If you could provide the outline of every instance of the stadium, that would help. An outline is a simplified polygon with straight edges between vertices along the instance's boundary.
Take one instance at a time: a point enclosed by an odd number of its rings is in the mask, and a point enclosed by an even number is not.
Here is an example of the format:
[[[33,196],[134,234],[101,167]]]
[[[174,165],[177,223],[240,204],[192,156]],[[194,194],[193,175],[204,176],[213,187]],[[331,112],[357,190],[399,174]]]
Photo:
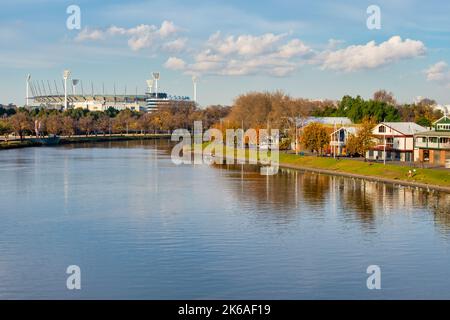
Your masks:
[[[186,96],[177,96],[162,92],[158,92],[158,82],[161,76],[156,72],[152,74],[153,79],[147,81],[147,89],[145,94],[138,95],[137,93],[133,95],[126,94],[126,88],[124,94],[116,94],[116,89],[114,85],[114,94],[105,94],[104,86],[101,94],[95,93],[93,83],[91,83],[91,88],[90,93],[85,94],[82,81],[77,79],[70,79],[70,72],[66,70],[63,77],[62,85],[58,86],[56,81],[51,85],[50,81],[31,80],[31,75],[28,75],[26,85],[26,103],[27,107],[36,108],[42,108],[62,110],[72,108],[82,108],[91,111],[105,111],[112,107],[119,111],[127,109],[139,112],[152,112],[163,106],[185,105],[190,106],[196,104],[196,81],[194,78],[194,101]],[[81,94],[75,93],[80,86]]]

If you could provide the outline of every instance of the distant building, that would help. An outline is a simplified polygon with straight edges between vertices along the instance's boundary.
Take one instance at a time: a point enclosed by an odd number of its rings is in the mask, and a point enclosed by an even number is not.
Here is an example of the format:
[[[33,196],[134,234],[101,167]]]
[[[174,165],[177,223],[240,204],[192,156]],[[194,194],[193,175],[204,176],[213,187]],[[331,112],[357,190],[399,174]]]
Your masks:
[[[415,161],[428,163],[433,165],[450,167],[450,119],[447,115],[433,123],[433,130],[421,132],[415,134],[415,144],[414,157]]]
[[[366,158],[372,160],[403,161],[409,162],[413,161],[414,147],[414,135],[417,133],[426,131],[426,128],[412,122],[382,122],[375,127],[372,132],[374,136],[375,146],[366,152]]]
[[[345,117],[307,117],[305,118],[297,118],[297,126],[299,127],[303,127],[309,124],[314,122],[319,123],[326,125],[334,125],[339,126],[352,125],[353,123],[349,118]]]
[[[351,135],[356,135],[357,128],[353,127],[341,127],[330,134],[330,154],[332,154],[338,156],[343,156],[347,155],[347,149],[346,149],[348,137]]]

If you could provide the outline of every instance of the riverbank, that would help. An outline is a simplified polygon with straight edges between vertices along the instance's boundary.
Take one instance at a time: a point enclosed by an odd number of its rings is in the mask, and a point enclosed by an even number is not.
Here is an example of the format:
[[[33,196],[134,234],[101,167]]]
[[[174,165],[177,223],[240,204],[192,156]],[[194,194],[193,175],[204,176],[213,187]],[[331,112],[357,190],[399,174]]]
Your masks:
[[[283,152],[279,152],[279,167],[284,168],[293,169],[355,178],[413,187],[428,189],[450,193],[450,170],[443,169],[421,168],[413,168],[406,166],[390,163],[384,164],[346,158],[341,158],[337,159],[333,158],[312,156],[302,156]],[[235,159],[248,159],[248,148],[245,152],[245,156],[241,150],[235,149]],[[407,176],[410,170],[416,170],[411,177]],[[226,146],[224,149],[224,156],[226,153]]]
[[[280,167],[294,169],[309,171],[320,173],[350,177],[400,185],[435,190],[450,193],[450,170],[416,168],[412,177],[408,177],[408,172],[412,168],[393,164],[387,164],[367,162],[349,159],[342,159],[326,158],[311,156],[299,156],[292,154],[280,153]]]
[[[141,140],[154,139],[166,139],[170,138],[170,134],[136,134],[134,135],[114,135],[100,136],[102,135],[94,136],[83,136],[61,137],[59,145],[69,144],[88,143],[102,142],[119,141]],[[34,142],[28,139],[23,140],[25,141],[15,140],[9,141],[8,143],[4,142],[0,142],[0,150],[15,149],[19,148],[36,147],[42,146],[42,144]]]

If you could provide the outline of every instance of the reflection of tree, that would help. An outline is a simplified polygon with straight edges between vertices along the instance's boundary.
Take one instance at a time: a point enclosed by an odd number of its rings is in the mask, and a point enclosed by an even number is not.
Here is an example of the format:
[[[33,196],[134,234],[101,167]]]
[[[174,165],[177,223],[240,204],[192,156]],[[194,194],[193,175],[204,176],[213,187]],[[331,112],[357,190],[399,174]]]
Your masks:
[[[335,178],[341,181],[340,195],[344,207],[350,210],[345,211],[354,215],[356,219],[364,225],[373,225],[375,218],[375,211],[374,206],[373,195],[370,189],[372,185],[366,183],[366,181],[360,180],[340,178]]]
[[[330,176],[321,174],[311,173],[302,173],[300,176],[301,181],[300,184],[301,188],[299,189],[303,196],[303,200],[308,204],[313,206],[322,205],[326,203],[329,199],[328,195],[330,187]]]

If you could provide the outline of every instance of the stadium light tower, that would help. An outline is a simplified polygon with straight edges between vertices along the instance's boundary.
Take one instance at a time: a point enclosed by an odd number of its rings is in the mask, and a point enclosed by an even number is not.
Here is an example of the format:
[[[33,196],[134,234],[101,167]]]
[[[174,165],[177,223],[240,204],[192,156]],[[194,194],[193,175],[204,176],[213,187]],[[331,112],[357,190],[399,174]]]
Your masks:
[[[69,70],[64,70],[63,76],[64,82],[64,93],[65,97],[64,102],[65,102],[64,107],[66,111],[68,109],[67,98],[67,80],[69,79],[70,75],[71,74]]]
[[[194,75],[192,78],[193,84],[194,95],[193,99],[196,104],[197,102],[197,84],[198,80],[197,76]]]
[[[29,74],[27,75],[26,84],[26,106],[29,106],[29,93],[30,85],[31,75]]]
[[[153,88],[154,80],[147,80],[147,82],[146,80],[149,91],[150,95],[152,94]]]
[[[160,78],[160,73],[158,72],[153,72],[153,74],[152,74],[155,86],[156,99],[157,97],[158,99],[158,81]]]
[[[76,93],[76,86],[78,85],[79,81],[78,79],[72,79],[72,92],[75,97]]]

